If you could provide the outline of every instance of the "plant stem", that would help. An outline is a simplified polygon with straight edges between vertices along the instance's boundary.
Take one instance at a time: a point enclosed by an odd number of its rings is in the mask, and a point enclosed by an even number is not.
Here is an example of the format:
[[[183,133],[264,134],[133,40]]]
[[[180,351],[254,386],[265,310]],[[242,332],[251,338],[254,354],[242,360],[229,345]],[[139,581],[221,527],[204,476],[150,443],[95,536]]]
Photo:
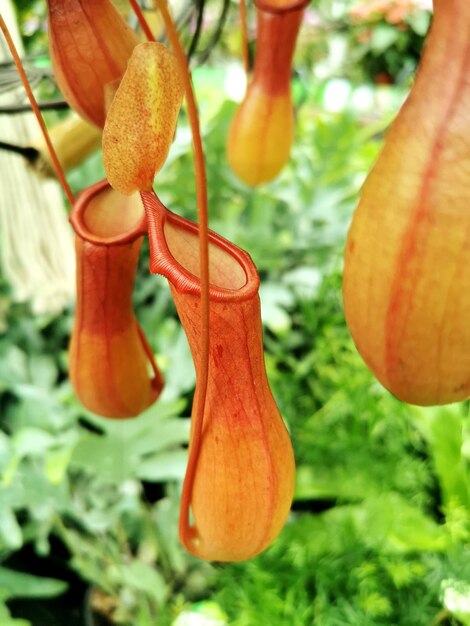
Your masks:
[[[180,41],[179,36],[167,7],[166,0],[153,0],[156,7],[160,12],[164,21],[168,36],[179,65],[184,84],[188,115],[192,134],[195,172],[199,231],[200,274],[201,292],[201,349],[197,383],[200,390],[200,401],[195,408],[192,421],[192,432],[188,463],[182,492],[180,512],[179,530],[180,540],[187,549],[195,534],[195,529],[190,526],[189,516],[194,479],[201,446],[203,423],[208,380],[210,337],[209,339],[209,257],[208,234],[208,209],[206,175],[204,156],[198,113],[191,77],[186,56]]]
[[[154,36],[144,15],[137,1],[138,0],[130,0],[130,3],[140,25],[146,37],[150,42],[155,40]]]

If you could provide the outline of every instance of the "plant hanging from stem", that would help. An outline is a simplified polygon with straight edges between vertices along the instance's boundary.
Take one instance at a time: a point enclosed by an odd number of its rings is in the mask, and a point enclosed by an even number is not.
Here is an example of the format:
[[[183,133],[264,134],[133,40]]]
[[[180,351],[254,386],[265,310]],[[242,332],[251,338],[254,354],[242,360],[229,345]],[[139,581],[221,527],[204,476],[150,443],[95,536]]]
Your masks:
[[[289,159],[294,136],[294,121],[291,90],[292,61],[297,37],[308,0],[270,0],[266,1],[256,0],[258,21],[256,49],[253,76],[244,99],[237,111],[231,125],[228,138],[227,151],[229,164],[237,176],[248,185],[255,186],[275,179]]]
[[[158,6],[162,14],[184,84],[193,138],[200,221],[198,227],[166,210],[151,189],[152,178],[141,177],[142,172],[150,171],[155,161],[149,153],[141,150],[140,135],[153,134],[151,117],[139,121],[137,135],[125,130],[136,121],[133,107],[126,107],[127,92],[136,93],[146,82],[131,64],[110,108],[103,138],[104,161],[120,174],[115,182],[121,190],[133,190],[140,187],[147,218],[152,272],[162,274],[168,278],[179,316],[189,340],[197,373],[188,467],[183,489],[180,517],[180,538],[189,551],[203,558],[222,561],[247,559],[262,551],[277,536],[289,511],[294,485],[294,461],[290,440],[269,388],[264,363],[258,289],[259,281],[254,266],[246,253],[207,230],[207,196],[204,160],[196,104],[185,57],[177,34],[165,3],[158,1]],[[125,167],[129,160],[138,165],[136,169]],[[194,525],[189,524],[190,510],[194,517]]]
[[[248,254],[208,230],[207,191],[203,150],[196,103],[186,57],[165,1],[156,0],[174,53],[156,42],[127,46],[127,71],[101,75],[86,112],[82,97],[93,68],[93,48],[100,39],[127,32],[120,23],[114,33],[105,32],[113,21],[91,20],[73,46],[64,43],[54,27],[50,27],[56,59],[68,57],[58,70],[69,102],[100,126],[103,122],[102,111],[108,112],[103,137],[103,155],[108,177],[115,190],[105,180],[82,193],[77,202],[68,194],[73,207],[71,220],[77,235],[78,287],[77,316],[70,351],[70,374],[79,395],[86,406],[108,417],[134,416],[156,399],[163,383],[147,342],[132,312],[131,297],[136,263],[142,236],[148,234],[151,253],[151,271],[167,276],[180,318],[189,340],[198,376],[194,401],[188,466],[183,488],[180,518],[180,539],[187,549],[202,558],[225,561],[248,559],[265,549],[281,530],[292,502],[295,466],[291,443],[269,387],[264,364],[257,272]],[[199,223],[195,224],[172,213],[162,205],[152,188],[154,176],[164,163],[173,135],[184,88],[193,141]],[[76,72],[68,69],[83,45],[88,45],[88,67]],[[49,23],[63,18],[60,3],[49,0]],[[81,3],[70,1],[72,19],[79,20]],[[140,21],[143,17],[135,0],[130,0]],[[98,0],[104,11],[111,11],[106,0]],[[154,372],[151,379],[146,371],[148,359]],[[106,52],[106,64],[113,58]]]
[[[345,256],[344,301],[347,322],[357,346],[365,361],[383,385],[402,400],[419,405],[445,404],[470,397],[470,275],[468,271],[470,260],[470,188],[468,178],[470,170],[470,3],[466,0],[434,0],[434,17],[415,83],[406,102],[388,132],[381,155],[367,179],[349,232]]]

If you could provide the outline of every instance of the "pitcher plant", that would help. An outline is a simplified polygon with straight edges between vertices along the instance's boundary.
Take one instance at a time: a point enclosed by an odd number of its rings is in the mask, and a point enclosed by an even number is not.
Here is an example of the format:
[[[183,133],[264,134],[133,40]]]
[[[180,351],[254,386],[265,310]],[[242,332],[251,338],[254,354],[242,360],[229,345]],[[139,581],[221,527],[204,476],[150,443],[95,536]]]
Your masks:
[[[107,418],[135,417],[157,399],[164,383],[149,345],[132,310],[131,298],[141,240],[148,235],[151,254],[151,272],[165,275],[191,347],[197,378],[193,409],[188,465],[181,499],[180,538],[185,547],[200,558],[224,561],[248,559],[265,549],[279,533],[287,517],[293,495],[295,466],[291,442],[269,387],[264,362],[257,272],[248,254],[209,230],[205,165],[196,103],[186,57],[165,1],[156,0],[173,50],[154,42],[141,44],[108,0],[89,2],[48,0],[51,53],[59,84],[73,109],[103,129],[103,158],[108,179],[83,191],[75,201],[55,158],[56,170],[72,205],[71,221],[76,234],[77,268],[77,312],[69,353],[71,381],[83,405]],[[174,134],[183,91],[192,133],[199,224],[187,220],[164,208],[153,190],[154,177],[165,162]],[[129,0],[148,38],[152,38],[136,0]],[[34,97],[25,83],[33,105]],[[113,49],[121,41],[120,51]]]
[[[465,0],[434,0],[434,17],[416,79],[407,100],[387,134],[381,155],[365,183],[347,240],[344,277],[344,303],[347,322],[358,349],[367,364],[380,381],[401,400],[420,405],[444,404],[466,399],[470,394],[470,275],[467,269],[470,261],[470,188],[468,181],[470,162],[470,4]]]
[[[257,37],[253,76],[249,85],[244,99],[237,111],[230,127],[227,146],[228,161],[235,174],[244,182],[252,187],[275,179],[288,161],[294,137],[294,116],[291,91],[292,62],[297,38],[308,0],[256,0],[257,14]]]

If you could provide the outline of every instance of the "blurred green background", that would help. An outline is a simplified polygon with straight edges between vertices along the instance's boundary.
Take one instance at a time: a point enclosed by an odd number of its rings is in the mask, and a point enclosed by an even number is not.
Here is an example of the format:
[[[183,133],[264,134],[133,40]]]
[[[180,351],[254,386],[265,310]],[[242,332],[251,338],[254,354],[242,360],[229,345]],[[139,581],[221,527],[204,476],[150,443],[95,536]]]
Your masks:
[[[211,227],[250,252],[260,272],[267,369],[273,391],[292,436],[298,468],[296,495],[290,519],[275,545],[250,562],[224,565],[203,563],[185,553],[177,541],[178,500],[185,467],[194,373],[190,354],[165,281],[148,274],[148,255],[143,251],[135,292],[135,309],[167,380],[163,398],[139,418],[125,422],[106,421],[86,411],[77,401],[67,379],[67,348],[73,313],[72,305],[60,315],[33,315],[28,305],[15,302],[9,284],[0,280],[0,626],[106,625],[112,623],[136,626],[344,626],[470,624],[470,424],[468,403],[424,410],[398,402],[371,376],[356,351],[344,322],[341,297],[342,255],[346,231],[363,181],[380,148],[385,130],[407,94],[432,14],[425,3],[399,1],[316,0],[308,10],[298,46],[293,79],[296,113],[296,141],[291,160],[277,181],[251,191],[228,170],[225,154],[227,131],[242,92],[237,5],[232,3],[225,28],[207,60],[194,59],[194,78],[199,100],[208,172]],[[183,115],[168,162],[156,182],[160,196],[171,209],[193,219],[196,215],[190,135]],[[45,55],[44,2],[17,0],[18,16],[28,54]],[[75,192],[102,177],[101,155],[96,153],[68,176]],[[209,17],[220,8],[214,1],[206,6]],[[250,31],[253,35],[254,9],[249,6]],[[47,120],[51,126],[60,114],[48,113]]]

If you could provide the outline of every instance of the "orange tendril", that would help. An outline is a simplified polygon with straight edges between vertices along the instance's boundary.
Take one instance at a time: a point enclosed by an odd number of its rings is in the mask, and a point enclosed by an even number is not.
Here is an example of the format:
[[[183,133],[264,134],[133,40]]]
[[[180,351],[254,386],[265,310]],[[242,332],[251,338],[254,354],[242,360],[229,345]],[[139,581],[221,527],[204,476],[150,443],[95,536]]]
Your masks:
[[[130,0],[130,3],[139,23],[140,26],[146,37],[148,41],[153,41],[155,40],[154,36],[144,15],[137,1],[138,0]]]
[[[248,32],[247,21],[246,0],[240,0],[240,15],[241,37],[242,55],[244,67],[246,74],[248,75],[250,67],[249,59],[249,55]]]
[[[179,65],[184,86],[188,115],[192,134],[196,185],[197,207],[198,211],[201,296],[201,343],[200,364],[198,385],[201,391],[200,400],[193,410],[192,435],[186,474],[183,486],[180,511],[179,531],[180,539],[186,548],[195,537],[195,529],[190,526],[189,515],[195,474],[201,447],[203,423],[207,392],[209,361],[209,261],[208,238],[208,208],[205,163],[198,112],[187,59],[179,38],[178,33],[167,7],[166,0],[153,0],[155,7],[159,10],[164,22],[168,37]]]
[[[160,392],[164,384],[164,380],[156,363],[154,354],[152,349],[148,341],[142,328],[137,321],[137,330],[142,346],[147,357],[149,361],[153,374],[151,381],[152,386],[156,394]]]
[[[38,106],[16,47],[5,22],[0,13],[0,28],[4,36],[19,74],[30,103],[39,124],[51,157],[52,162],[58,179],[71,205],[74,203],[74,198],[70,188],[66,180],[62,167],[60,163]]]

